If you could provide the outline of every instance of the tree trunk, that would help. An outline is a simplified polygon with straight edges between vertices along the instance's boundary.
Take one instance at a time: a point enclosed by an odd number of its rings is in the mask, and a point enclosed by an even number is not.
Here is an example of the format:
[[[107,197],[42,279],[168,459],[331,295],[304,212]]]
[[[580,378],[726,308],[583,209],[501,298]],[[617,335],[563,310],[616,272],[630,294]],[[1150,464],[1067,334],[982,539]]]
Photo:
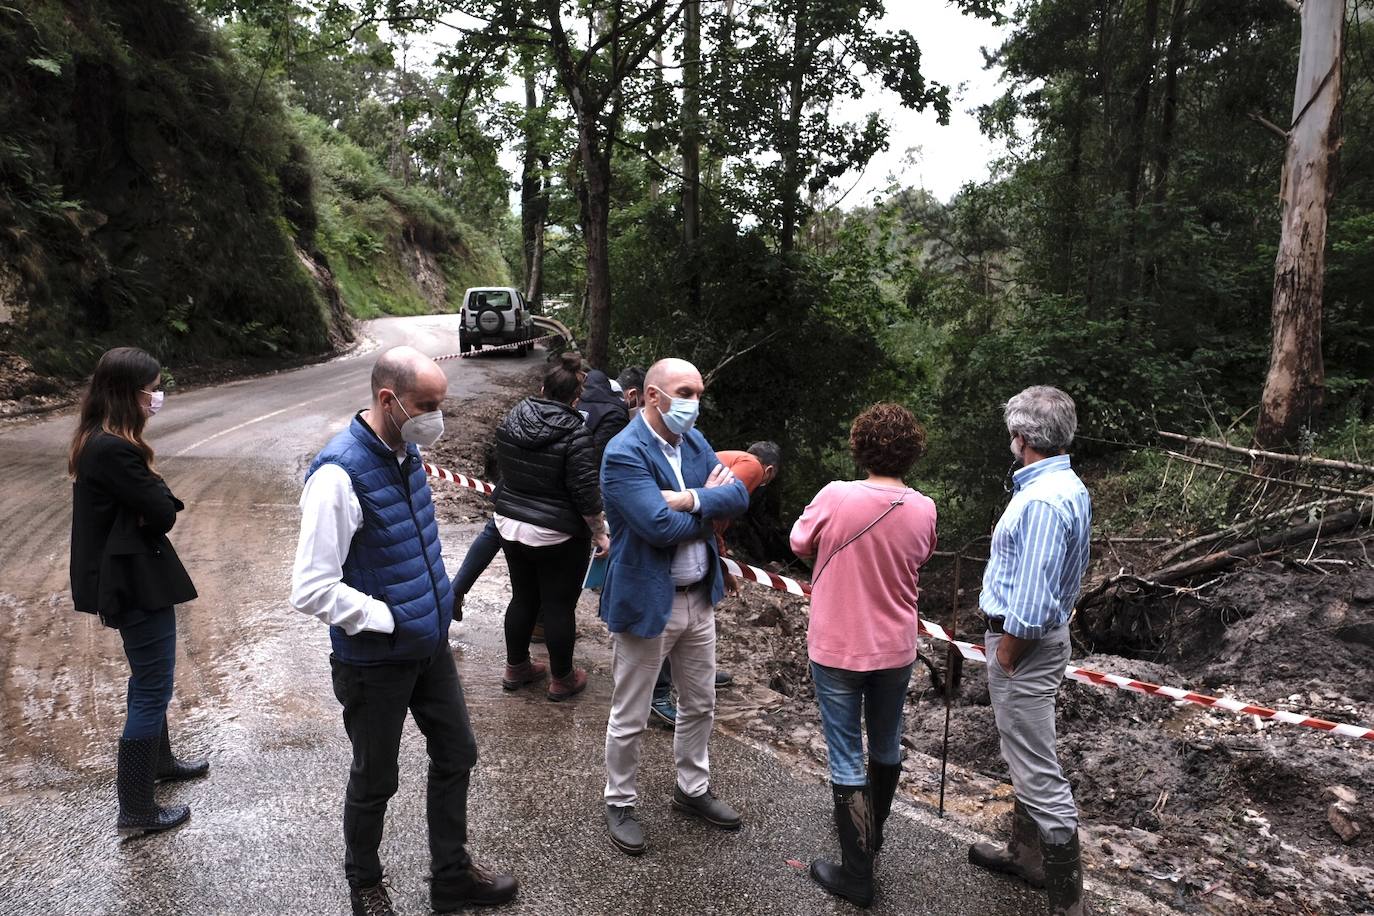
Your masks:
[[[521,181],[521,221],[524,262],[524,286],[526,299],[536,309],[542,299],[544,247],[544,227],[548,204],[538,146],[537,132],[533,123],[538,105],[535,74],[532,56],[525,54],[522,61],[524,72],[526,118]]]
[[[1324,371],[1321,348],[1322,305],[1328,208],[1332,196],[1341,139],[1342,58],[1345,22],[1344,0],[1305,0],[1301,10],[1301,41],[1292,123],[1288,136],[1281,188],[1283,203],[1282,231],[1275,267],[1275,280],[1271,311],[1272,333],[1271,353],[1254,439],[1260,448],[1280,448],[1294,441],[1302,428],[1315,425],[1324,397]]]
[[[807,41],[807,0],[796,0],[794,7],[793,42],[789,83],[789,104],[785,138],[785,148],[782,152],[784,166],[783,175],[781,224],[779,238],[781,252],[787,254],[793,250],[800,207],[801,170],[800,165],[801,121],[805,98],[805,81],[808,73],[811,55]]]
[[[1125,201],[1129,209],[1119,242],[1117,262],[1117,289],[1121,317],[1127,322],[1131,318],[1133,301],[1138,289],[1136,278],[1139,215],[1146,129],[1155,67],[1155,40],[1158,23],[1159,0],[1145,0],[1143,30],[1133,80],[1135,87],[1132,98],[1132,108],[1127,127],[1127,141],[1123,165]]]
[[[603,152],[598,145],[594,126],[579,127],[579,149],[584,171],[584,238],[586,249],[586,270],[588,326],[586,358],[591,367],[608,371],[608,358],[611,306],[609,254],[609,221],[611,165],[609,148]]]
[[[694,314],[700,305],[701,287],[697,246],[700,232],[700,135],[701,39],[700,0],[684,0],[682,127],[681,153],[683,176],[682,189],[683,239],[688,268],[688,306]]]
[[[1172,146],[1177,116],[1178,77],[1181,64],[1187,9],[1187,0],[1174,0],[1165,60],[1165,71],[1162,89],[1160,126],[1155,152],[1153,195],[1153,204],[1157,209],[1165,203],[1167,196],[1168,175],[1172,156]]]

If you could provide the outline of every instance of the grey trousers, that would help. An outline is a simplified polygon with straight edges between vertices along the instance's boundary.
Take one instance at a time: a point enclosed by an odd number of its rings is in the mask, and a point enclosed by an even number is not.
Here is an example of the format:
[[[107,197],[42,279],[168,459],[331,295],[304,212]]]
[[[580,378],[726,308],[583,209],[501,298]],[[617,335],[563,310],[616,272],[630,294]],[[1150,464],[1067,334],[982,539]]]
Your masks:
[[[1078,815],[1070,784],[1063,774],[1057,757],[1055,708],[1057,695],[1070,654],[1068,624],[1050,630],[1022,656],[1012,676],[1008,676],[996,659],[996,651],[1000,636],[991,632],[985,633],[989,690],[1003,756],[1008,766],[1015,795],[1030,814],[1044,839],[1053,844],[1066,843],[1078,827]]]
[[[613,687],[605,750],[607,781],[604,793],[606,804],[622,806],[635,805],[642,736],[647,723],[655,685],[664,657],[670,658],[678,697],[678,711],[673,742],[678,786],[690,797],[700,796],[709,786],[708,742],[714,724],[716,631],[713,607],[706,587],[675,594],[671,615],[662,635],[647,640],[627,633],[613,633]]]

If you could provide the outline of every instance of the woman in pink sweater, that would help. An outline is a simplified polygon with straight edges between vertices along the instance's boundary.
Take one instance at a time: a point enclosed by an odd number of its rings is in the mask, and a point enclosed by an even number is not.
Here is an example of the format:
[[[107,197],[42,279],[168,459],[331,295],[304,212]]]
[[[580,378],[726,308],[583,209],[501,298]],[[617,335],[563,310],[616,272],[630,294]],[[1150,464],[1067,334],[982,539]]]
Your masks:
[[[862,413],[851,426],[850,447],[856,462],[868,475],[861,481],[833,481],[820,491],[791,530],[791,548],[800,557],[815,557],[808,642],[812,675],[827,746],[842,862],[812,861],[810,876],[829,891],[866,908],[873,900],[873,864],[901,771],[901,738],[905,695],[917,653],[918,573],[936,547],[936,510],[933,502],[901,480],[925,449],[925,433],[909,411],[897,404],[877,404]],[[870,759],[865,773],[862,728],[866,720]]]

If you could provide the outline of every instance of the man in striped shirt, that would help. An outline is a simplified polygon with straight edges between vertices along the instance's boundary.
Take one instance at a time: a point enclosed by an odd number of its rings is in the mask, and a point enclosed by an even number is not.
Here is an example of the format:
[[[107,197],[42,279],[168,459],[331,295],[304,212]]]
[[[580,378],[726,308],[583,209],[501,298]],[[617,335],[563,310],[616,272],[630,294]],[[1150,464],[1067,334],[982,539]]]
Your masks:
[[[1003,755],[1008,765],[1015,795],[1012,836],[1006,848],[982,842],[969,849],[971,863],[1022,878],[1036,887],[1046,887],[1054,916],[1084,915],[1076,806],[1056,754],[1055,702],[1070,653],[1068,624],[1090,556],[1091,497],[1071,467],[1068,453],[1077,425],[1074,401],[1054,387],[1033,386],[1013,397],[1004,409],[1013,454],[1023,466],[1013,473],[1014,495],[994,531],[979,603],[989,623],[986,638],[989,689]]]

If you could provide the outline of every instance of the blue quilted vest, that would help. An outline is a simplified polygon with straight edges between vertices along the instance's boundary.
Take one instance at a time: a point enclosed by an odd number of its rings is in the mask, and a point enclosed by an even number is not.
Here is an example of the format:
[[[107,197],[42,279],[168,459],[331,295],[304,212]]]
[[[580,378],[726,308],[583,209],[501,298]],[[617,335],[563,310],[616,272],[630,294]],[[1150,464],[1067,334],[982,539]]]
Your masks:
[[[352,542],[343,567],[342,582],[385,603],[394,615],[395,629],[391,635],[364,631],[352,637],[335,625],[330,631],[333,653],[341,662],[364,665],[428,658],[444,643],[452,616],[452,591],[443,563],[431,491],[416,446],[408,445],[405,465],[357,415],[347,429],[337,434],[312,462],[306,478],[324,464],[337,464],[348,473],[363,512],[363,521]]]

